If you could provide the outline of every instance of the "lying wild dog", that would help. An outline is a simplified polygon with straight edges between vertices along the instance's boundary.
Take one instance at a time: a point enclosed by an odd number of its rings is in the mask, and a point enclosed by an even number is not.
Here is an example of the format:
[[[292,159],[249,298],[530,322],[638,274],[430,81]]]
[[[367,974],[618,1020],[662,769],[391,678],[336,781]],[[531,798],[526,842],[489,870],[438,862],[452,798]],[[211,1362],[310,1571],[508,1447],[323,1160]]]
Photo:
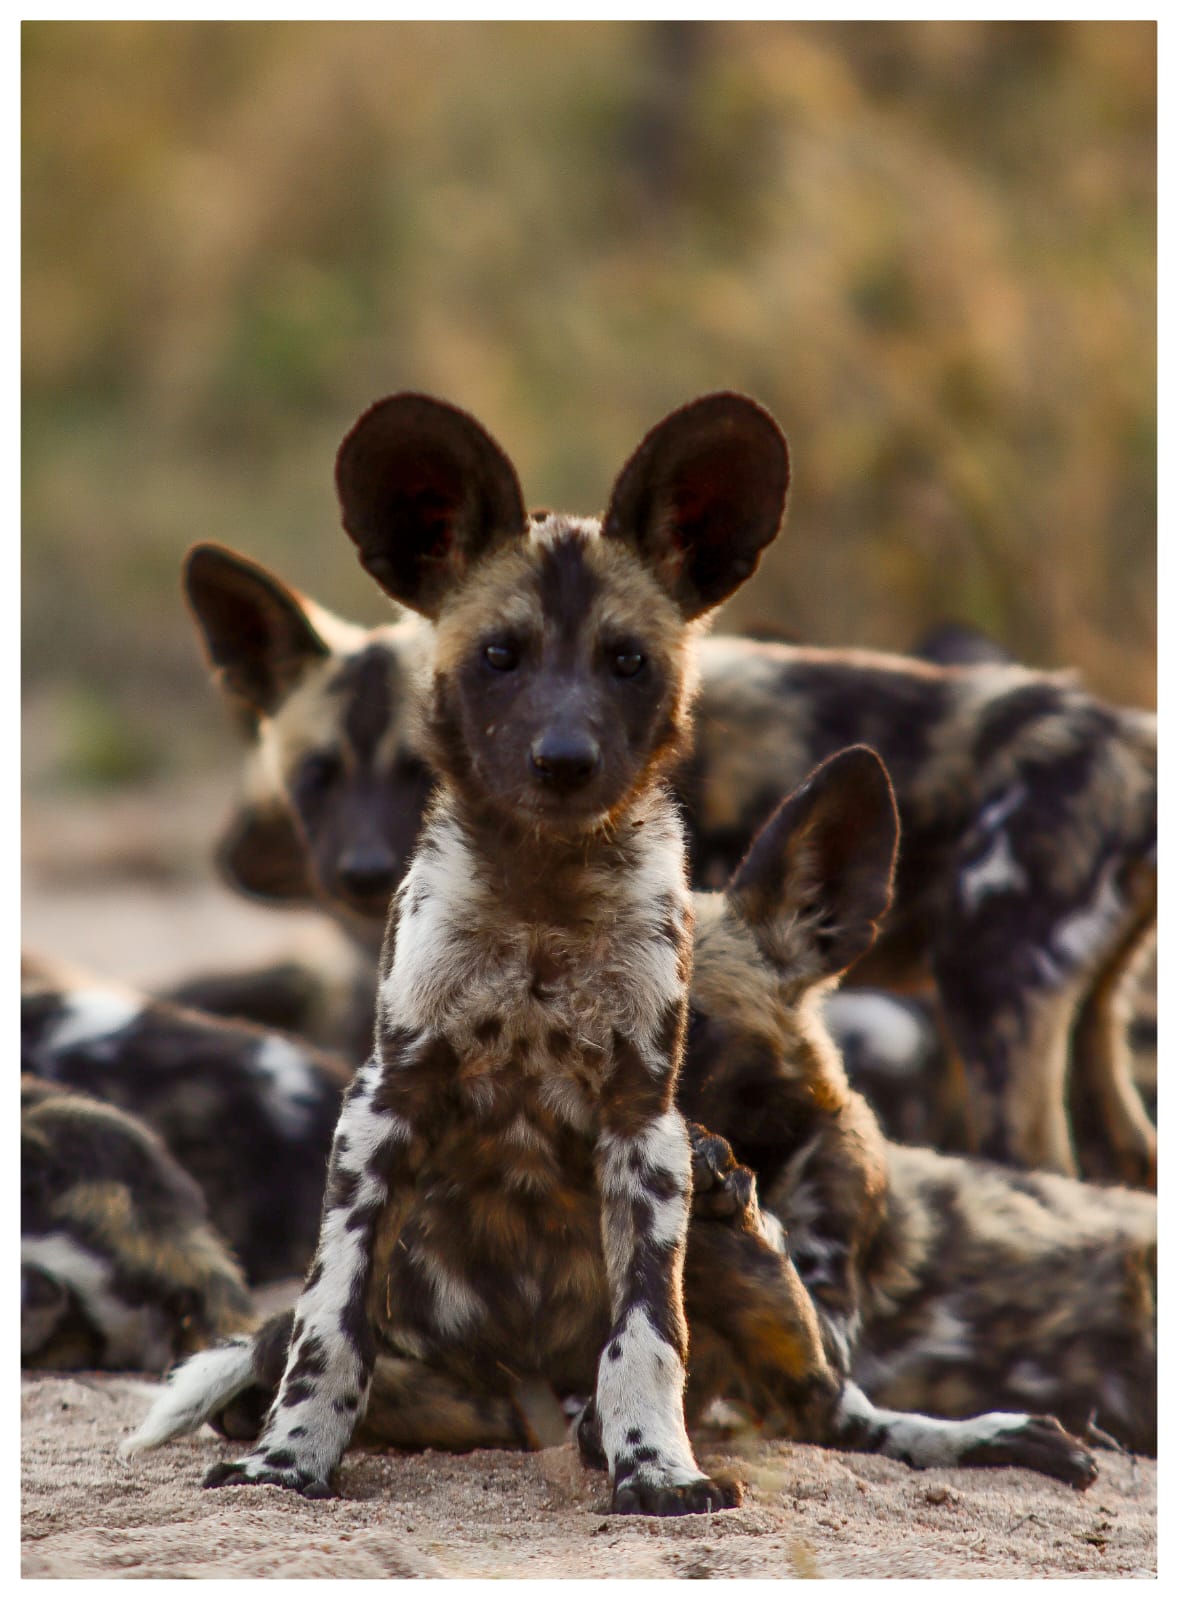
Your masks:
[[[850,751],[819,769],[762,830],[723,896],[697,896],[692,1008],[679,1101],[687,1114],[723,1134],[755,1175],[762,1203],[785,1228],[789,1252],[819,1313],[827,1356],[879,1405],[961,1418],[984,1406],[1042,1409],[1080,1433],[1091,1420],[1131,1450],[1156,1453],[1156,1198],[1136,1190],[1096,1187],[1052,1174],[1024,1174],[978,1159],[958,1158],[885,1140],[865,1099],[849,1087],[819,1007],[829,976],[868,948],[895,850],[895,819],[864,768],[857,783],[833,781],[837,770],[866,753]]]
[[[110,1106],[43,1081],[21,1077],[21,1365],[45,1369],[136,1369],[161,1372],[177,1359],[254,1326],[256,1320],[239,1270],[210,1226],[200,1190],[144,1125]]]
[[[201,1189],[212,1221],[254,1283],[304,1273],[314,1247],[331,1139],[349,1072],[340,1060],[271,1031],[226,1022],[27,957],[22,963],[22,1072],[83,1092],[144,1120]]]
[[[878,1218],[889,1210],[886,1148],[859,1099],[846,1091],[817,1003],[836,972],[870,941],[887,901],[896,822],[885,774],[871,752],[852,750],[826,764],[786,806],[754,846],[727,896],[695,895],[699,954],[692,985],[692,1023],[679,1091],[682,1106],[712,1105],[776,1178],[775,1154],[823,1144],[814,1166],[835,1185],[829,1242],[807,1192],[786,1208],[792,1231],[785,1239],[757,1205],[754,1174],[736,1166],[725,1140],[692,1123],[693,1213],[687,1240],[684,1295],[691,1334],[685,1409],[691,1422],[715,1393],[741,1402],[767,1430],[832,1446],[878,1451],[915,1465],[1024,1465],[1083,1487],[1095,1473],[1090,1455],[1051,1418],[1028,1416],[1025,1409],[970,1417],[945,1381],[928,1385],[954,1405],[954,1420],[878,1408],[856,1383],[855,1322],[826,1272],[832,1258],[868,1275]],[[534,1447],[554,1440],[535,1427],[535,1394],[500,1371],[451,1370],[406,1354],[387,1334],[379,1339],[371,1393],[357,1437],[370,1445],[403,1448]],[[288,1364],[293,1312],[272,1319],[258,1335],[196,1359],[177,1372],[129,1448],[148,1448],[210,1420],[230,1438],[256,1438]],[[1039,1343],[1022,1346],[997,1307],[998,1355],[1014,1375],[1054,1358],[1061,1324],[1084,1324],[1088,1287],[1073,1273],[1053,1302],[1051,1279],[1041,1286]],[[889,1268],[886,1293],[909,1292],[904,1314],[931,1354],[946,1357],[933,1336],[944,1328],[940,1307]],[[757,1008],[752,1026],[723,1037],[701,1007],[753,991]],[[1100,1401],[1099,1383],[1115,1381],[1091,1360],[1105,1347],[1098,1338],[1089,1352],[1089,1383],[1059,1397],[1086,1418]],[[1116,1229],[1101,1234],[1060,1228],[1053,1252],[1114,1251]],[[395,1272],[398,1239],[378,1234],[374,1279],[379,1286]],[[1025,1180],[975,1162],[963,1164],[1009,1195]],[[910,1263],[920,1269],[925,1227],[913,1224],[903,1243]],[[1109,1304],[1106,1324],[1121,1314],[1126,1338],[1149,1339],[1149,1330]],[[750,1085],[785,1122],[761,1128]],[[526,1240],[500,1268],[505,1275],[527,1269]],[[592,1411],[580,1429],[582,1447],[597,1460]],[[797,1276],[794,1252],[814,1283],[813,1298]],[[1062,1179],[1053,1181],[1080,1202],[1085,1187]],[[1125,1201],[1148,1213],[1153,1200],[1132,1194]],[[965,1345],[957,1351],[957,1370],[970,1378]],[[910,1386],[909,1403],[924,1410],[918,1383]],[[380,1334],[389,1324],[379,1304],[373,1318]],[[973,1386],[980,1406],[989,1401],[980,1378]],[[979,1212],[972,1222],[980,1242],[986,1218]]]
[[[369,1400],[378,1348],[394,1363],[397,1381],[380,1386],[375,1422],[386,1441],[470,1445],[469,1417],[478,1442],[522,1442],[509,1412],[532,1382],[593,1396],[578,1430],[585,1454],[611,1471],[614,1510],[673,1514],[734,1504],[738,1491],[701,1476],[683,1423],[687,1344],[682,1277],[693,1159],[674,1093],[686,1011],[691,925],[679,823],[660,776],[681,751],[691,690],[691,625],[747,576],[779,525],[788,474],[784,440],[753,403],[722,394],[686,406],[651,432],[619,476],[603,523],[549,515],[528,521],[511,463],[469,417],[418,396],[397,396],[372,408],[343,443],[337,470],[345,525],[382,587],[436,620],[432,681],[422,720],[440,782],[409,870],[394,900],[382,963],[377,1051],[351,1083],[336,1134],[318,1250],[293,1319],[184,1367],[134,1443],[152,1445],[193,1425],[255,1386],[255,1361],[285,1357],[285,1370],[255,1449],[214,1469],[208,1483],[273,1483],[323,1495]],[[962,1425],[880,1415],[827,1361],[812,1303],[748,1195],[738,1224],[697,1217],[687,1254],[687,1302],[693,1330],[693,1402],[743,1386],[803,1431],[925,1460],[1020,1460],[1084,1485],[1094,1472],[1090,1457],[1050,1419],[997,1415]],[[876,758],[860,752],[890,808],[890,789]],[[732,1208],[732,1186],[719,1184],[720,1210]],[[696,1157],[717,1144],[698,1135]]]
[[[757,825],[817,761],[854,742],[877,748],[892,775],[904,830],[895,901],[880,943],[854,980],[902,987],[930,973],[969,1088],[973,1145],[996,1160],[1075,1172],[1070,1097],[1086,1174],[1145,1184],[1154,1181],[1156,1135],[1132,1079],[1124,1016],[1135,964],[1152,939],[1156,917],[1156,718],[1103,706],[1070,678],[988,658],[961,666],[855,650],[823,650],[716,636],[701,640],[696,749],[677,774],[689,821],[696,883],[713,887],[725,881]],[[252,707],[259,731],[247,764],[247,792],[221,847],[222,867],[239,889],[273,901],[316,898],[376,956],[387,894],[400,878],[427,799],[429,752],[411,714],[411,684],[430,648],[429,628],[419,617],[359,632],[294,594],[266,571],[225,549],[201,544],[187,559],[186,588],[217,677],[236,705]],[[961,644],[931,642],[931,654],[961,654]]]

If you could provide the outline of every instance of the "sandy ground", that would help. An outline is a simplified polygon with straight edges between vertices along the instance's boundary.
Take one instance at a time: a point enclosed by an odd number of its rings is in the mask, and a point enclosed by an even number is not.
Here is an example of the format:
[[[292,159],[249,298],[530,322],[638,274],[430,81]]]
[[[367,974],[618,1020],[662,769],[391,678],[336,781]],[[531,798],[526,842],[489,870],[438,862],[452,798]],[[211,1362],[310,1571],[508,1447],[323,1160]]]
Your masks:
[[[460,1457],[348,1455],[337,1501],[311,1502],[273,1488],[201,1491],[201,1476],[227,1449],[210,1430],[128,1463],[117,1455],[117,1445],[145,1412],[153,1386],[141,1379],[107,1375],[25,1376],[22,1390],[23,1576],[44,1578],[589,1577],[1156,1577],[1156,1464],[1100,1452],[1101,1477],[1085,1495],[1031,1474],[1007,1469],[915,1472],[891,1461],[760,1440],[701,1450],[704,1466],[734,1470],[750,1485],[743,1509],[675,1520],[610,1517],[605,1477],[582,1468],[571,1443],[531,1455],[483,1451]]]
[[[146,1414],[154,1384],[134,1376],[25,1374],[22,1380],[22,1570],[25,1577],[245,1578],[250,1577],[1062,1577],[1156,1576],[1156,1463],[1100,1452],[1101,1477],[1084,1496],[1034,1474],[1011,1470],[914,1471],[878,1458],[755,1439],[700,1449],[703,1466],[733,1471],[750,1486],[742,1510],[672,1521],[609,1517],[606,1479],[581,1467],[571,1444],[529,1455],[485,1451],[466,1456],[348,1456],[334,1502],[307,1502],[277,1489],[200,1491],[202,1474],[227,1448],[210,1430],[131,1463],[116,1448]],[[229,779],[218,776],[199,792],[156,792],[78,808],[38,802],[25,809],[25,938],[33,946],[127,981],[161,984],[205,966],[232,967],[315,943],[316,919],[275,915],[238,901],[213,884],[206,866],[208,843],[226,808]]]

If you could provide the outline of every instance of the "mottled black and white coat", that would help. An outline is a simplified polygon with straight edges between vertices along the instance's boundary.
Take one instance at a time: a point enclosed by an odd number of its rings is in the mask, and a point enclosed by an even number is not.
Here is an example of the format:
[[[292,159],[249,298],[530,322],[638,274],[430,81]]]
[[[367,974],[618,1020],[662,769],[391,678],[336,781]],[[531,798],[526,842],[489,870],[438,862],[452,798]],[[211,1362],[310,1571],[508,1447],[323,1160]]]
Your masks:
[[[1050,1415],[1028,1415],[1023,1384],[1081,1431],[1094,1408],[1115,1433],[1142,1442],[1154,1350],[1145,1259],[1157,1229],[1153,1198],[1056,1180],[1048,1226],[1026,1199],[1038,1181],[895,1146],[893,1166],[864,1101],[848,1091],[816,1003],[839,972],[868,946],[887,907],[896,848],[896,812],[879,758],[859,747],[824,763],[763,829],[724,895],[696,894],[691,1024],[677,1094],[692,1144],[692,1207],[682,1285],[691,1341],[684,1408],[689,1426],[718,1395],[740,1405],[754,1425],[796,1439],[895,1456],[913,1465],[1030,1466],[1083,1489],[1096,1474],[1092,1455]],[[590,1392],[609,1315],[595,1195],[584,1192],[591,1153],[574,1127],[558,1152],[552,1117],[513,1098],[501,1035],[479,1023],[464,1089],[487,1105],[479,1120],[453,1106],[420,1186],[414,1215],[377,1230],[369,1311],[379,1348],[358,1442],[404,1449],[532,1448],[560,1441],[566,1430],[550,1391],[567,1403]],[[292,1313],[179,1367],[127,1449],[131,1455],[212,1421],[228,1438],[256,1439],[282,1382],[294,1331]],[[595,1409],[585,1410],[577,1436],[590,1463],[605,1466]],[[444,1292],[466,1335],[457,1348],[437,1336],[437,1303]],[[445,1053],[423,1062],[422,1097],[439,1098],[431,1067],[447,1080]],[[626,1431],[635,1456],[650,1450],[639,1420]],[[476,922],[494,925],[493,903],[476,893]],[[785,1227],[756,1203],[759,1178]],[[757,1172],[737,1165],[725,1134]],[[549,1416],[536,1404],[548,1384]],[[564,1248],[553,1261],[554,1226]]]
[[[1156,717],[1103,704],[1069,675],[1039,672],[942,638],[923,661],[856,649],[827,650],[710,634],[701,640],[694,748],[674,777],[687,816],[695,887],[718,888],[728,879],[760,824],[818,762],[855,743],[870,746],[884,759],[894,787],[904,836],[891,911],[878,943],[852,973],[853,982],[903,988],[931,983],[950,1046],[937,1087],[938,1115],[897,1105],[890,1131],[984,1154],[1005,1163],[1153,1186],[1157,1135],[1133,1076],[1125,1014],[1156,925]],[[420,617],[358,633],[231,550],[198,545],[186,566],[188,597],[220,685],[257,725],[244,800],[224,838],[219,858],[231,884],[275,903],[314,899],[376,960],[387,895],[400,877],[426,798],[428,754],[404,708],[429,629]]]
[[[283,1385],[254,1452],[214,1470],[210,1483],[277,1482],[313,1495],[326,1492],[367,1398],[377,1340],[406,1356],[464,1373],[502,1368],[567,1384],[579,1372],[590,1380],[599,1445],[612,1475],[614,1510],[671,1514],[731,1504],[732,1492],[700,1473],[682,1412],[688,1342],[681,1281],[691,1190],[690,1140],[674,1101],[690,977],[691,911],[680,822],[661,777],[686,744],[692,683],[692,624],[747,578],[780,524],[789,470],[783,438],[766,412],[735,395],[709,396],[672,415],[649,434],[618,478],[604,521],[528,517],[511,463],[470,417],[411,394],[373,406],[344,442],[336,468],[345,526],[381,587],[435,622],[432,680],[422,724],[440,780],[412,863],[393,904],[382,965],[376,1051],[349,1088],[335,1138],[319,1244],[298,1308]],[[373,1284],[371,1266],[379,1239],[389,1282]]]

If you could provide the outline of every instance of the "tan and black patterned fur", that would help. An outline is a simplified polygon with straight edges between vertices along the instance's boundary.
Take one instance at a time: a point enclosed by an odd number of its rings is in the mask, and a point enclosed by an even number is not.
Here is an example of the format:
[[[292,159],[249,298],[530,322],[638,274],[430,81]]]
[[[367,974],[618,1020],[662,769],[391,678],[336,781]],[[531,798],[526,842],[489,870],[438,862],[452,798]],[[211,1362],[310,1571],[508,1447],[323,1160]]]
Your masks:
[[[1090,1421],[1133,1451],[1156,1452],[1156,1199],[1137,1190],[1098,1187],[1051,1174],[1023,1174],[992,1163],[905,1146],[885,1139],[865,1099],[850,1088],[818,1007],[834,949],[855,930],[855,904],[870,912],[872,859],[877,873],[886,848],[866,785],[847,795],[811,780],[807,802],[794,797],[761,835],[724,896],[698,896],[691,1025],[680,1099],[686,1112],[724,1134],[756,1175],[762,1205],[783,1224],[791,1257],[820,1314],[829,1359],[880,1407],[962,1418],[988,1407],[1041,1409],[1081,1435]],[[777,874],[767,875],[766,856],[778,858]]]
[[[286,1351],[279,1387],[253,1451],[212,1471],[210,1485],[272,1483],[322,1496],[374,1393],[380,1355],[398,1365],[400,1389],[379,1382],[371,1422],[399,1442],[455,1444],[465,1394],[478,1438],[536,1388],[592,1396],[578,1429],[585,1455],[611,1472],[614,1510],[676,1514],[733,1504],[738,1491],[701,1476],[685,1430],[685,1385],[693,1408],[717,1393],[737,1393],[802,1435],[862,1444],[919,1462],[1020,1461],[1083,1486],[1093,1475],[1089,1455],[1051,1419],[997,1413],[962,1424],[878,1413],[828,1358],[815,1305],[717,1138],[689,1131],[674,1097],[686,1022],[693,922],[678,815],[661,780],[684,750],[693,677],[693,624],[749,574],[780,521],[787,476],[784,440],[753,403],[721,394],[684,407],[651,432],[617,480],[604,521],[526,516],[510,462],[469,417],[419,396],[397,396],[368,411],[343,445],[337,471],[346,528],[382,586],[435,621],[430,683],[420,718],[428,757],[441,776],[410,866],[394,898],[381,964],[376,1051],[350,1084],[335,1137],[318,1248],[291,1324],[190,1361],[135,1441],[155,1444],[248,1393]],[[826,942],[824,971],[837,972],[867,944],[888,902],[896,823],[886,776],[871,752],[853,752],[834,785],[873,834],[859,842],[843,829],[844,881],[825,884],[853,924]],[[752,899],[781,899],[778,848],[771,842],[741,885]],[[860,904],[855,849],[877,835],[885,848],[872,854]],[[701,1190],[689,1236],[694,1166]]]
[[[92,1098],[31,1077],[21,1079],[21,1364],[40,1369],[113,1368],[161,1372],[176,1360],[228,1336],[250,1330],[256,1323],[240,1269],[210,1225],[201,1191],[142,1122]]]
[[[381,968],[375,1053],[350,1084],[335,1135],[318,1248],[296,1310],[284,1380],[254,1451],[213,1471],[211,1484],[270,1482],[324,1494],[368,1399],[378,1344],[449,1379],[485,1389],[521,1377],[593,1391],[593,1438],[612,1477],[614,1510],[679,1514],[730,1505],[736,1493],[699,1472],[686,1433],[683,1408],[687,1347],[682,1274],[690,1195],[691,1142],[674,1100],[690,978],[691,914],[681,827],[662,775],[684,752],[693,687],[693,625],[747,577],[781,522],[788,471],[784,441],[768,414],[738,396],[710,396],[670,416],[645,439],[616,482],[603,523],[568,517],[527,518],[512,464],[472,418],[428,398],[402,394],[371,407],[345,440],[336,466],[344,523],[367,569],[388,593],[434,623],[427,689],[419,701],[422,739],[439,782],[390,914]]]
[[[331,1139],[349,1072],[341,1060],[274,1031],[227,1020],[143,996],[123,986],[26,956],[21,975],[21,1072],[113,1106],[146,1123],[201,1192],[212,1223],[254,1284],[304,1273],[314,1248]],[[135,1211],[130,1211],[126,1227],[133,1232]]]
[[[1083,1488],[1095,1473],[1092,1457],[1051,1418],[1019,1410],[944,1418],[880,1407],[866,1396],[852,1366],[858,1268],[849,1289],[834,1280],[829,1263],[849,1261],[860,1240],[872,1240],[888,1216],[887,1148],[862,1100],[847,1091],[816,1003],[838,969],[869,943],[887,902],[896,824],[885,774],[872,753],[855,749],[829,763],[785,806],[745,864],[730,897],[696,894],[697,963],[687,1053],[678,1099],[689,1115],[713,1115],[778,1188],[784,1162],[797,1163],[799,1140],[812,1159],[806,1180],[825,1180],[821,1217],[806,1200],[789,1209],[789,1240],[758,1204],[754,1172],[737,1166],[725,1139],[691,1123],[693,1211],[687,1237],[683,1293],[690,1338],[685,1408],[689,1423],[716,1394],[741,1403],[763,1429],[798,1439],[885,1453],[915,1465],[1025,1465]],[[399,1295],[429,1304],[429,1285],[400,1259],[412,1238],[394,1225],[377,1230],[370,1318],[382,1329],[359,1442],[403,1448],[535,1447],[561,1438],[560,1410],[546,1419],[527,1371],[529,1353],[561,1396],[584,1395],[591,1384],[592,1361],[568,1353],[604,1336],[598,1239],[572,1184],[554,1174],[541,1146],[512,1138],[506,1150],[455,1129],[454,1164],[476,1173],[470,1186],[441,1177],[455,1216],[444,1232],[450,1283],[475,1289],[493,1316],[470,1319],[463,1351],[438,1365],[389,1350],[406,1332],[390,1320]],[[132,1446],[155,1445],[208,1419],[231,1437],[256,1438],[287,1367],[293,1317],[272,1320],[257,1339],[237,1342],[181,1368]],[[541,1282],[545,1232],[562,1230],[561,1281]],[[540,1294],[546,1313],[519,1320],[514,1307],[521,1272]],[[724,1004],[739,1006],[742,995],[756,1018],[743,1032],[724,1030]],[[592,1409],[583,1416],[579,1436],[588,1456],[604,1465]],[[767,967],[753,924],[778,965]],[[1076,1322],[1085,1303],[1063,1308]]]
[[[935,980],[954,1074],[963,1073],[969,1106],[965,1143],[1002,1162],[1072,1173],[1080,1165],[1086,1176],[1152,1185],[1157,1138],[1132,1078],[1124,1014],[1139,959],[1152,941],[1156,917],[1156,720],[1102,705],[1070,679],[983,657],[967,665],[715,636],[701,640],[696,746],[677,778],[687,811],[695,883],[721,886],[759,824],[816,763],[848,744],[867,743],[882,755],[893,780],[904,833],[893,907],[876,948],[852,975],[855,982],[902,987]],[[327,647],[335,623],[242,558],[206,545],[190,557],[189,594],[213,661],[238,695],[252,694],[261,733],[247,760],[247,798],[235,815],[221,858],[232,882],[272,897],[311,896],[374,952],[381,924],[379,905],[363,908],[342,890],[336,865],[346,858],[358,814],[387,832],[385,858],[399,874],[425,802],[427,754],[406,713],[401,689],[428,648],[428,627],[404,622]],[[378,758],[361,772],[346,730],[357,704],[355,682],[375,651],[385,658],[387,723]],[[295,654],[297,692],[276,691],[268,663],[279,648]],[[228,588],[252,621],[249,627],[230,627],[221,593]],[[363,1035],[368,1021],[361,1009],[344,1030]],[[914,1121],[903,1109],[893,1127]]]

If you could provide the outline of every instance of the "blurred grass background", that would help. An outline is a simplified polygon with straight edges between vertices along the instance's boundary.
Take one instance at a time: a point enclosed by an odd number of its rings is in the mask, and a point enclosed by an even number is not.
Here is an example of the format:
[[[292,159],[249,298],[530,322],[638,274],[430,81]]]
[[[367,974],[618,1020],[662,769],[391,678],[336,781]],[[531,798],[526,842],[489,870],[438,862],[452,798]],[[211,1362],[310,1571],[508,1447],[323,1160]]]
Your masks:
[[[24,637],[27,775],[34,788],[125,784],[165,769],[178,774],[231,749],[178,594],[179,561],[190,542],[209,537],[239,547],[350,617],[376,622],[386,611],[339,530],[331,480],[335,447],[357,413],[379,393],[419,387],[469,408],[514,456],[531,503],[599,510],[618,467],[648,425],[695,393],[731,385],[770,406],[791,438],[795,483],[787,532],[725,619],[820,643],[904,648],[945,617],[974,623],[1034,664],[1075,666],[1110,698],[1152,706],[1155,694],[1156,27],[1151,23],[36,23],[23,25]]]

